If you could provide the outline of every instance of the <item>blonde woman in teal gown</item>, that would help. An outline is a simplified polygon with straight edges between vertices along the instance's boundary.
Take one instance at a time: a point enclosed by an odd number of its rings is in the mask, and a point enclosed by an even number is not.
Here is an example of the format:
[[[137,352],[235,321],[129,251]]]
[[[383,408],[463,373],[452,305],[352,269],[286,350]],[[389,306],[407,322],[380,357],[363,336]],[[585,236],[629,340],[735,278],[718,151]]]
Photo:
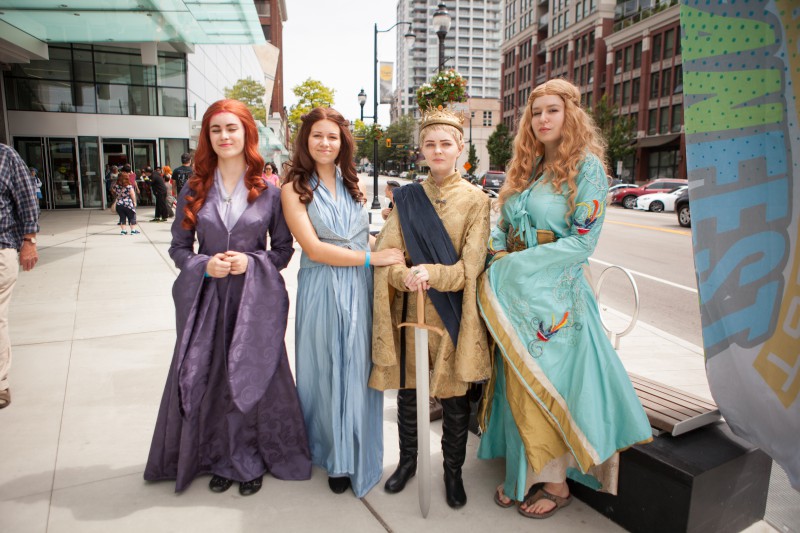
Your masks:
[[[484,432],[478,454],[483,459],[506,458],[506,480],[497,488],[493,499],[502,507],[512,507],[519,500],[519,512],[529,518],[546,518],[571,502],[566,477],[603,491],[616,493],[619,450],[651,440],[650,425],[622,364],[603,331],[594,294],[583,271],[600,235],[608,186],[604,144],[590,117],[580,106],[580,91],[568,81],[557,79],[538,86],[530,95],[521,120],[506,181],[499,198],[501,216],[489,239],[490,264],[480,281],[479,294],[480,311],[496,344],[493,373],[485,401]]]

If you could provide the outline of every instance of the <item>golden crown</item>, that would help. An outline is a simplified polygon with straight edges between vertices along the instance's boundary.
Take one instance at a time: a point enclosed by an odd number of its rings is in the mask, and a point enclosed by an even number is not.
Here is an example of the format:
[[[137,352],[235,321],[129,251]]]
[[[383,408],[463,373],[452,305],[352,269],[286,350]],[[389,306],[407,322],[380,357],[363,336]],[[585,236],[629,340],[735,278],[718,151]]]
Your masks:
[[[463,128],[464,114],[461,112],[453,112],[440,105],[436,107],[430,107],[423,112],[420,124],[420,132],[427,127],[434,125],[446,125],[454,127],[463,133]]]

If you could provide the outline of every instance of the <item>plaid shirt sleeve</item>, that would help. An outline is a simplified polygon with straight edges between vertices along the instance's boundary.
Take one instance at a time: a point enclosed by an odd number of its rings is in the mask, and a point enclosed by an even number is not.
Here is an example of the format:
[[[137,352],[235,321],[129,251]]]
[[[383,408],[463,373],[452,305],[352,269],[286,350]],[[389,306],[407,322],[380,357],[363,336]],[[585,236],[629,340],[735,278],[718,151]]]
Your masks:
[[[2,203],[2,212],[0,216],[7,221],[14,221],[13,226],[6,227],[3,223],[3,241],[9,240],[18,249],[21,245],[21,239],[24,234],[39,233],[39,208],[35,184],[26,164],[16,151],[5,145],[0,145],[0,179],[3,183],[6,199]]]

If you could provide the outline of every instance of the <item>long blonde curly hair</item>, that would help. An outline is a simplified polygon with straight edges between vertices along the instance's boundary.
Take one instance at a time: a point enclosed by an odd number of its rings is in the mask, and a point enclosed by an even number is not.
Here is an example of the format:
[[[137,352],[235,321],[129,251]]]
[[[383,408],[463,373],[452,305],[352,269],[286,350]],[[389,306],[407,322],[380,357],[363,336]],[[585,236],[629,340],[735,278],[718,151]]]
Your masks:
[[[535,137],[532,125],[532,110],[534,101],[538,98],[550,95],[559,96],[564,102],[564,121],[561,132],[562,137],[555,156],[541,166],[544,178],[550,181],[554,190],[560,193],[565,182],[568,190],[568,218],[574,210],[577,191],[576,177],[581,163],[588,153],[596,155],[602,164],[604,169],[608,173],[605,157],[606,143],[591,117],[580,105],[580,91],[575,85],[563,79],[552,79],[536,87],[529,96],[514,142],[513,153],[507,172],[507,177],[500,191],[496,208],[500,209],[510,196],[525,190],[529,185],[537,158],[545,155],[545,146]]]

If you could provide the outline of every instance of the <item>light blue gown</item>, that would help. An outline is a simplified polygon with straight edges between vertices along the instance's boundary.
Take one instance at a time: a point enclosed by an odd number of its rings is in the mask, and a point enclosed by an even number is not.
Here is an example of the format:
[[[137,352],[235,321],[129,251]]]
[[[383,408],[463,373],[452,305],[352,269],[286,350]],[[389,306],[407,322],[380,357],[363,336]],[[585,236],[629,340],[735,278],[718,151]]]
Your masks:
[[[383,466],[383,394],[367,387],[371,366],[372,298],[372,270],[364,267],[336,267],[312,261],[303,251],[298,279],[296,325],[296,381],[307,429],[313,464],[325,468],[331,477],[349,476],[356,496],[361,498],[381,479]],[[368,250],[368,217],[365,208],[353,200],[343,183],[341,175],[337,170],[335,199],[324,184],[319,184],[307,209],[310,220],[320,241],[355,250]],[[318,178],[312,175],[311,188],[315,187]]]

